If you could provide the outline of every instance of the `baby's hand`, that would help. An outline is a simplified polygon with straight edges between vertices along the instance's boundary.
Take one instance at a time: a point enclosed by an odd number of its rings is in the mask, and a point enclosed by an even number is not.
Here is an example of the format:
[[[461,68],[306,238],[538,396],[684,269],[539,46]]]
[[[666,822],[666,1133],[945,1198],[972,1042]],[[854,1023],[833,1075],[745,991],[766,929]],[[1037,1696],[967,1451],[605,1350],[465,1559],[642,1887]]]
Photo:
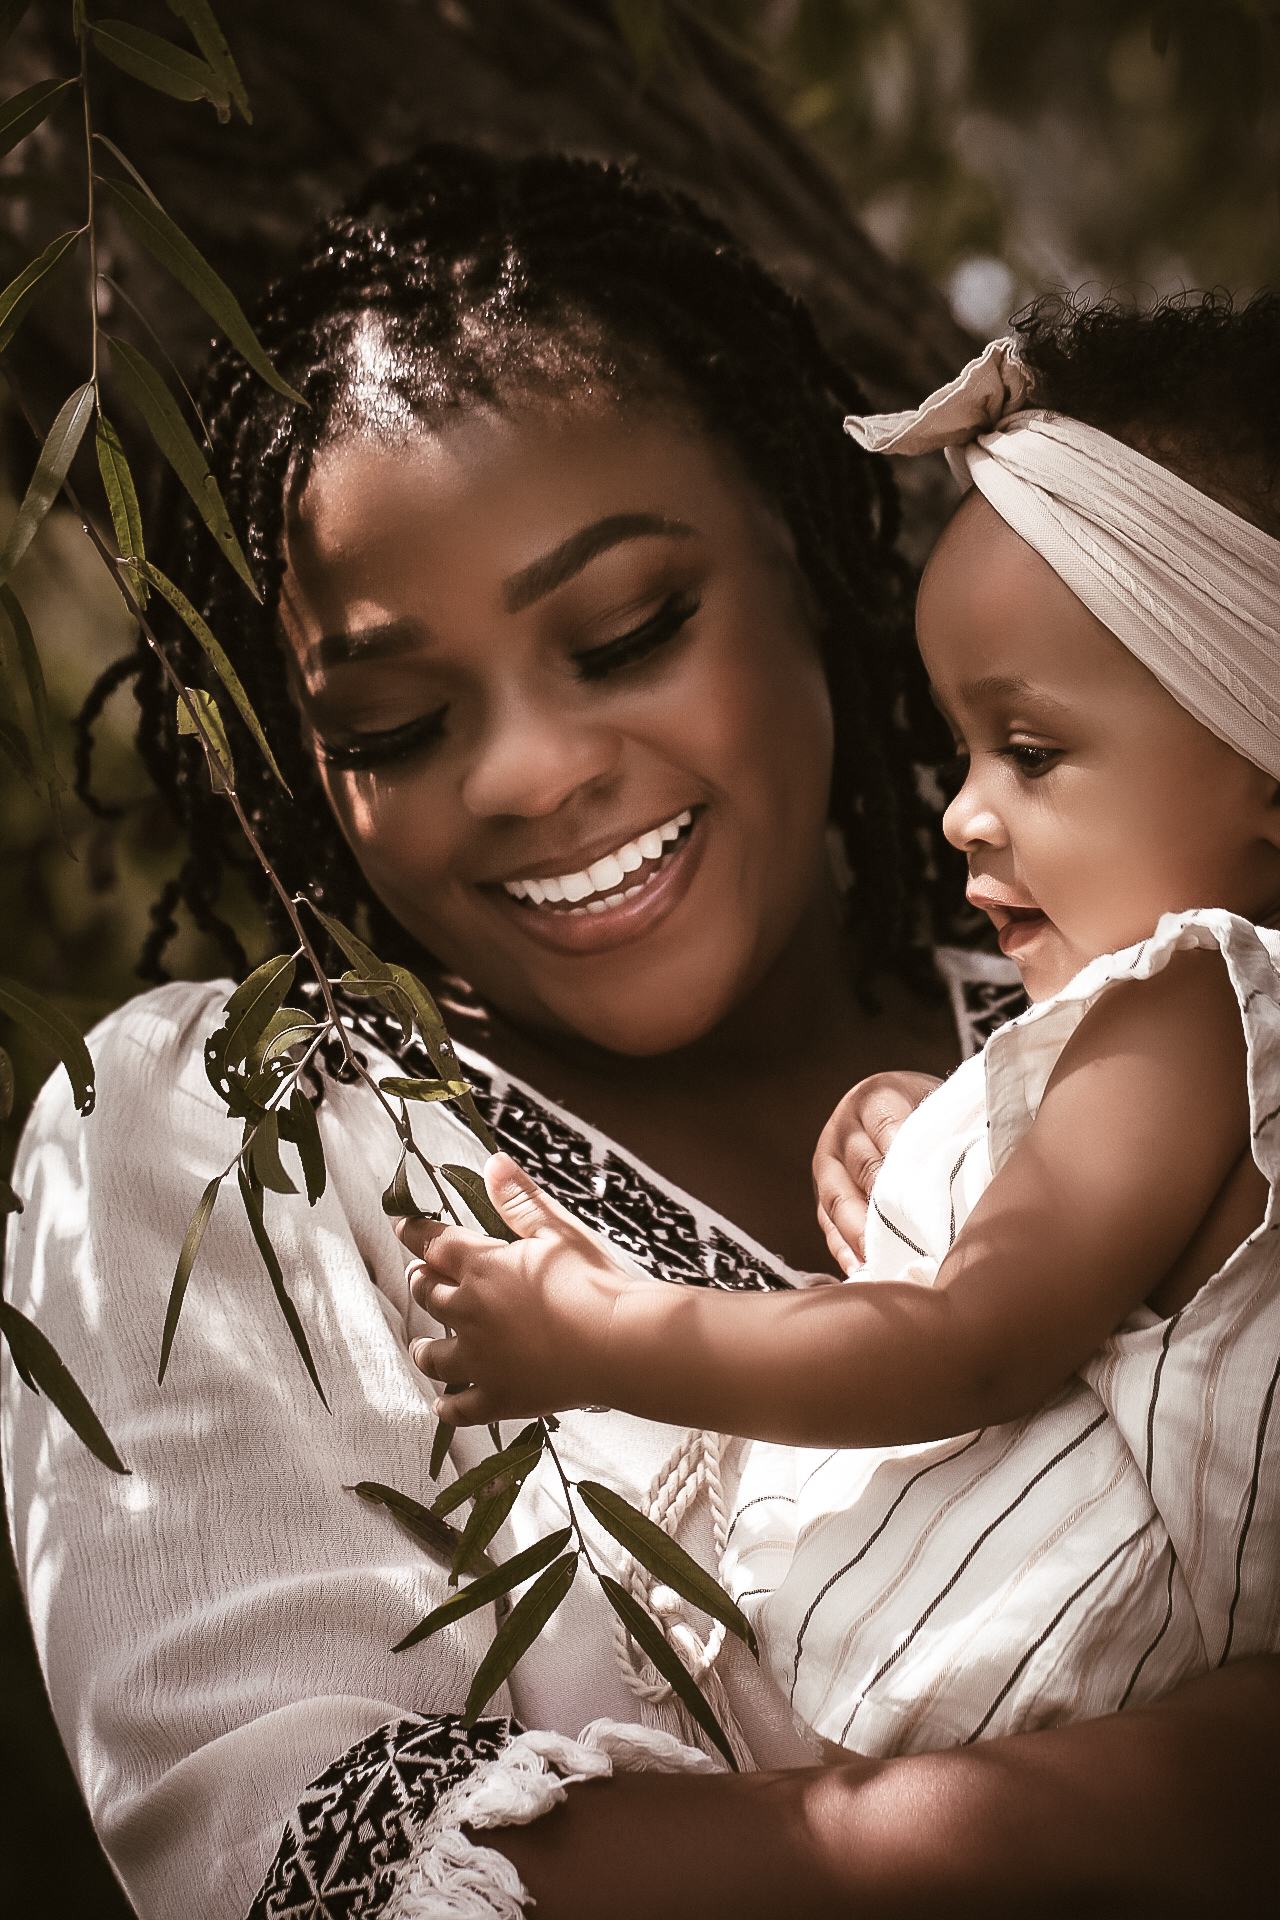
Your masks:
[[[608,1398],[597,1386],[615,1303],[621,1293],[640,1284],[611,1260],[599,1243],[538,1189],[508,1155],[493,1156],[484,1170],[488,1193],[504,1219],[522,1237],[513,1243],[498,1242],[471,1230],[416,1222],[412,1238],[423,1246],[422,1257],[408,1271],[413,1296],[438,1322],[454,1330],[454,1338],[416,1341],[411,1358],[430,1378],[466,1388],[437,1403],[437,1414],[452,1425],[470,1425],[549,1412]]]
[[[832,1255],[845,1275],[855,1272],[865,1254],[865,1227],[870,1193],[888,1147],[904,1120],[939,1083],[935,1077],[912,1072],[889,1072],[871,1076],[858,1083],[838,1105],[822,1133],[812,1163],[819,1222]]]

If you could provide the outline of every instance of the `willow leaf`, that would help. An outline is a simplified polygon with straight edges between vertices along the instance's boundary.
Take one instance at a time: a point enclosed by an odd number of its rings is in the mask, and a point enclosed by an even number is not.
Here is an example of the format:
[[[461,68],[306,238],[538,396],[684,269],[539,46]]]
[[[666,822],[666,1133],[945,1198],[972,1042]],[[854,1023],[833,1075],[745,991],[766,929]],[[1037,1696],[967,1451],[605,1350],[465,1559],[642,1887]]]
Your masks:
[[[743,1614],[707,1571],[657,1525],[638,1512],[619,1494],[593,1481],[577,1482],[576,1490],[590,1512],[606,1531],[651,1573],[737,1635],[759,1661],[759,1652],[755,1633]]]
[[[58,1055],[68,1073],[78,1111],[85,1116],[92,1112],[95,1099],[94,1067],[83,1037],[66,1015],[27,986],[12,979],[0,977],[0,1007],[21,1028]]]
[[[6,43],[30,5],[30,0],[4,0],[0,7],[0,49]]]
[[[262,1192],[253,1189],[242,1168],[238,1172],[238,1183],[249,1224],[291,1336],[319,1397],[328,1411],[329,1404],[320,1382],[302,1323],[285,1285],[283,1272],[265,1226]]]
[[[438,1170],[465,1202],[483,1231],[496,1239],[514,1243],[520,1237],[503,1219],[488,1196],[482,1177],[473,1170],[460,1165],[444,1164]]]
[[[544,1449],[546,1436],[540,1422],[534,1422],[525,1428],[509,1447],[481,1462],[440,1493],[432,1504],[432,1513],[442,1517],[453,1511],[466,1500],[477,1496],[492,1497],[511,1484],[520,1484],[537,1465]]]
[[[31,132],[40,125],[67,91],[80,85],[77,79],[41,81],[9,99],[0,109],[0,155],[7,153]]]
[[[59,412],[41,450],[35,471],[0,555],[0,584],[7,580],[23,555],[60,490],[93,411],[94,391],[92,383],[85,383],[70,396]]]
[[[130,570],[141,575],[167,600],[199,643],[210,660],[273,772],[286,792],[290,792],[243,686],[224,650],[203,619],[180,590],[149,562],[138,562]]]
[[[208,62],[165,39],[122,20],[110,19],[88,24],[98,48],[105,57],[131,77],[171,97],[188,102],[206,99],[213,105],[222,123],[229,119],[229,96],[226,88]]]
[[[455,1081],[431,1081],[423,1079],[390,1077],[379,1081],[381,1090],[395,1097],[427,1103],[454,1098],[461,1092],[467,1090],[467,1083]]]
[[[450,1446],[456,1433],[456,1428],[437,1417],[437,1427],[433,1442],[429,1468],[429,1476],[433,1481],[437,1480]]]
[[[326,1189],[327,1172],[323,1145],[314,1108],[301,1087],[295,1087],[288,1106],[279,1112],[279,1129],[281,1136],[291,1141],[298,1150],[305,1180],[309,1205],[314,1207]]]
[[[103,180],[102,187],[131,233],[193,296],[225,334],[249,365],[275,390],[294,403],[306,405],[301,396],[279,376],[234,296],[168,215],[141,192],[125,182]]]
[[[729,1742],[715,1715],[695,1681],[666,1640],[660,1628],[637,1602],[616,1581],[603,1574],[597,1576],[611,1606],[662,1677],[666,1679],[698,1725],[707,1733],[735,1773],[739,1770]]]
[[[311,1015],[295,1007],[285,1006],[274,1014],[254,1044],[248,1058],[248,1064],[251,1072],[283,1062],[291,1049],[301,1043],[307,1043],[324,1029]]]
[[[297,1194],[296,1186],[284,1168],[279,1157],[278,1113],[272,1111],[252,1128],[252,1138],[247,1147],[246,1157],[252,1184],[286,1195]]]
[[[458,1112],[489,1154],[497,1151],[497,1142],[475,1104],[473,1095],[463,1073],[445,1023],[433,998],[420,979],[406,968],[394,964],[389,970],[410,1006],[427,1050],[438,1075],[445,1080],[461,1082],[462,1089],[457,1097]]]
[[[104,146],[128,173],[152,203],[159,207],[161,203],[138,170],[118,146],[104,134],[95,131],[93,138]]]
[[[179,697],[177,701],[177,731],[180,736],[195,736],[205,754],[212,789],[216,793],[233,792],[235,781],[234,763],[220,712],[212,696],[200,689],[185,688],[186,700]],[[192,715],[188,702],[195,707],[199,721]]]
[[[23,729],[17,721],[0,714],[0,750],[4,753],[20,776],[36,795],[43,797],[44,788],[36,769],[30,746]]]
[[[9,586],[0,586],[0,603],[16,642],[18,667],[26,686],[37,730],[37,746],[31,756],[35,772],[49,787],[51,800],[67,786],[56,765],[47,690],[39,655],[31,628],[21,604]]]
[[[461,1575],[472,1572],[482,1550],[486,1549],[506,1519],[520,1492],[520,1483],[512,1482],[490,1498],[477,1501],[467,1522],[452,1564],[449,1583],[455,1586]]]
[[[542,1574],[522,1597],[499,1629],[473,1680],[463,1711],[464,1724],[472,1723],[501,1686],[570,1591],[577,1571],[577,1554],[570,1554],[557,1561]]]
[[[268,1024],[286,998],[296,975],[296,961],[291,955],[277,955],[262,964],[252,972],[230,997],[225,1008],[227,1037],[222,1049],[223,1062],[233,1066],[245,1060]]]
[[[224,556],[257,599],[262,599],[228,514],[220,490],[165,381],[147,357],[127,343],[109,335],[114,369],[127,394],[141,413],[159,449],[186,490]]]
[[[367,975],[383,975],[390,978],[390,972],[366,944],[358,939],[346,926],[335,917],[324,912],[313,904],[312,909],[340,949],[356,969]]]
[[[381,1196],[381,1202],[384,1213],[391,1218],[421,1219],[428,1216],[416,1199],[409,1184],[407,1166],[407,1151],[402,1151],[396,1171],[391,1182]]]
[[[361,1481],[351,1489],[367,1501],[383,1505],[412,1538],[441,1565],[450,1568],[462,1536],[458,1529],[432,1515],[429,1510],[408,1496],[382,1483]],[[479,1556],[487,1572],[496,1571],[496,1565],[487,1554]]]
[[[166,1309],[157,1382],[163,1383],[187,1288],[224,1176],[219,1174],[209,1181],[193,1215],[182,1244]]]
[[[207,0],[165,0],[170,12],[186,24],[205,59],[247,123],[253,122],[247,92],[226,40]]]
[[[28,309],[39,293],[45,280],[54,272],[80,237],[80,230],[72,230],[59,236],[0,293],[0,352],[8,347]]]
[[[47,1337],[9,1302],[0,1301],[0,1326],[23,1378],[38,1391],[45,1394],[92,1453],[113,1472],[124,1475],[129,1473],[88,1400]]]
[[[491,1573],[485,1574],[429,1614],[408,1634],[391,1649],[393,1653],[403,1652],[457,1620],[502,1597],[543,1569],[564,1550],[572,1536],[572,1529],[566,1528],[551,1535],[515,1556]]]
[[[15,1090],[15,1079],[12,1061],[8,1053],[0,1047],[0,1123],[8,1119],[13,1109]]]
[[[135,484],[117,430],[100,410],[95,423],[95,434],[97,458],[118,547],[122,556],[142,561],[146,559],[143,527]],[[139,602],[145,609],[149,590],[140,578],[135,585]]]

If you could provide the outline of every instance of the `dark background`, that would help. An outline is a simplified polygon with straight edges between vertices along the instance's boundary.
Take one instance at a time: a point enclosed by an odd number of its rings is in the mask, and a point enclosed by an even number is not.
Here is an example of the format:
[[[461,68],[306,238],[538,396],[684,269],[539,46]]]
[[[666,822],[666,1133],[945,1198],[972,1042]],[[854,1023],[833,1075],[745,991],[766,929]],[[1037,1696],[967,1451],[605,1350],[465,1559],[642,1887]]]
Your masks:
[[[253,126],[147,92],[101,60],[93,72],[94,123],[124,150],[173,215],[245,302],[288,258],[301,235],[377,165],[432,137],[466,138],[504,152],[549,147],[646,162],[714,207],[783,279],[810,300],[824,332],[882,406],[910,405],[948,376],[1031,295],[1059,286],[1149,299],[1185,287],[1224,286],[1239,294],[1280,282],[1280,7],[1269,0],[1067,0],[1048,8],[1007,0],[318,0],[214,0],[251,95]],[[101,724],[99,789],[123,808],[109,823],[68,805],[69,858],[38,800],[0,764],[0,971],[37,985],[85,1028],[140,986],[132,971],[154,893],[182,859],[178,837],[131,754],[131,698],[119,694]],[[128,1913],[98,1850],[50,1717],[10,1563],[4,1569],[0,1679],[6,1780],[3,1891],[10,1911],[95,1918]],[[99,670],[131,643],[113,586],[68,512],[54,512],[13,580],[44,657],[66,770],[72,762],[70,720]],[[0,163],[0,286],[84,213],[83,143],[74,105],[66,105]],[[190,380],[208,347],[209,322],[107,216],[101,225],[107,326],[155,355],[135,303]],[[43,427],[88,370],[87,260],[78,257],[31,313],[8,356],[29,406]],[[78,65],[69,5],[36,0],[0,59],[0,98]],[[36,443],[6,395],[0,401],[0,521],[7,521],[34,465]],[[908,547],[921,558],[950,498],[937,470],[909,473]],[[20,1036],[0,1028],[18,1066],[19,1102],[0,1142],[0,1172],[7,1170],[24,1109],[52,1063]],[[122,0],[111,11],[185,44],[180,26],[159,0]],[[144,493],[155,463],[125,402],[112,405]],[[194,929],[185,928],[170,963],[197,977],[222,970]],[[226,903],[254,952],[253,914],[234,898]],[[102,502],[92,466],[74,474],[94,511]]]

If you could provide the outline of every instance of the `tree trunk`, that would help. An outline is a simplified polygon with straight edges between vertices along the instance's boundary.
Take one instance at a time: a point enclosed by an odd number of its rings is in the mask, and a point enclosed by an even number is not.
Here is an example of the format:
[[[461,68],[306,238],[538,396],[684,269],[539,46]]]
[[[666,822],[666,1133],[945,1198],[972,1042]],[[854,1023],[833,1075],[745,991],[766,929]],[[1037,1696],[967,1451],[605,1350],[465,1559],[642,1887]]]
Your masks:
[[[216,8],[248,88],[255,122],[219,125],[210,106],[178,103],[140,86],[99,57],[93,61],[95,124],[124,151],[187,234],[245,301],[288,261],[302,235],[353,190],[374,165],[408,154],[427,138],[458,138],[505,154],[557,148],[601,158],[638,159],[716,211],[754,252],[810,304],[823,335],[881,406],[907,406],[954,373],[973,348],[937,290],[918,271],[889,261],[857,226],[827,171],[768,105],[753,69],[699,23],[696,8],[678,0],[665,11],[674,57],[643,73],[606,0],[219,0]],[[56,233],[83,219],[83,138],[75,108],[66,104],[8,164],[16,172],[40,176],[30,197],[7,187],[0,226],[6,280]],[[85,374],[86,301],[67,276],[44,298],[18,334],[13,356],[44,421]],[[106,215],[101,221],[103,265],[154,325],[186,379],[196,374],[210,337],[205,316]],[[10,89],[78,65],[66,0],[36,0],[5,55]],[[911,475],[911,545],[917,548],[937,524],[937,476]],[[143,0],[128,16],[176,40],[183,32],[161,0]],[[115,294],[108,322],[148,345]]]

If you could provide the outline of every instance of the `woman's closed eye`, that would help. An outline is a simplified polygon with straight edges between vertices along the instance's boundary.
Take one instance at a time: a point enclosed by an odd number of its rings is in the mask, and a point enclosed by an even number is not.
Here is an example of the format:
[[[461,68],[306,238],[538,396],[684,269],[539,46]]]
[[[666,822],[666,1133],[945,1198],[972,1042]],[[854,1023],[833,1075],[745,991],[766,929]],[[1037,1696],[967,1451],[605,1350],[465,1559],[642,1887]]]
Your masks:
[[[333,743],[320,739],[319,748],[326,764],[339,770],[360,771],[386,765],[433,746],[443,737],[447,707],[443,706],[392,729],[367,733],[343,743]]]
[[[634,629],[598,646],[574,653],[572,657],[580,680],[593,681],[602,679],[614,672],[642,661],[673,639],[697,612],[701,603],[697,597],[675,592],[670,595],[652,616]]]

